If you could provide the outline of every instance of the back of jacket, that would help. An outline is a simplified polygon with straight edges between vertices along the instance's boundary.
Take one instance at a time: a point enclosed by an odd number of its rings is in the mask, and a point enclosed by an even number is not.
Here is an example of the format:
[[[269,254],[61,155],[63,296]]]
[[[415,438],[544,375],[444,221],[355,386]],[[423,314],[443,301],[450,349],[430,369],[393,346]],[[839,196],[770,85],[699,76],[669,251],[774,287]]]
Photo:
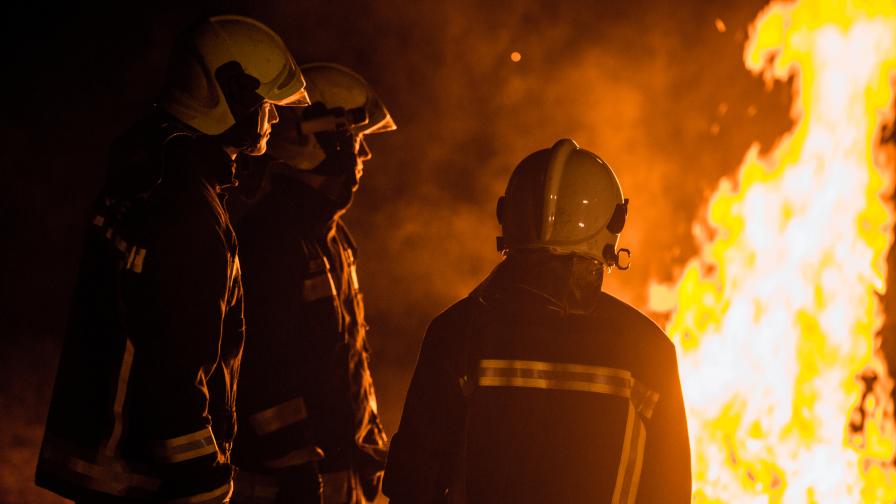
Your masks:
[[[656,325],[634,308],[602,292],[589,313],[574,313],[506,272],[503,264],[479,289],[435,319],[426,336],[406,402],[401,424],[393,439],[383,488],[393,504],[441,502],[546,504],[562,502],[657,503],[685,504],[690,501],[690,460],[686,422],[673,345]]]
[[[690,494],[688,442],[674,349],[660,330],[636,310],[605,294],[594,312],[587,315],[562,314],[528,292],[511,292],[486,304],[473,345],[470,378],[474,386],[469,397],[465,463],[466,493],[469,503],[636,502],[688,502]]]

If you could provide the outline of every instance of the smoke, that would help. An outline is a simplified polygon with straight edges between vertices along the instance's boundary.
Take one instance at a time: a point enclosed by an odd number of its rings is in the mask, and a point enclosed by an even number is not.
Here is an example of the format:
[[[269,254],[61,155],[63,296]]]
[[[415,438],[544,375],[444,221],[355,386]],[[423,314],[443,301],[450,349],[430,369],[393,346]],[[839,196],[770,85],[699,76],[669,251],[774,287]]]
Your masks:
[[[138,114],[139,104],[150,101],[161,83],[173,35],[200,15],[228,11],[257,17],[283,36],[299,62],[332,61],[351,67],[367,78],[398,122],[399,130],[367,139],[373,153],[347,221],[360,247],[359,275],[367,306],[375,378],[381,411],[390,433],[397,427],[405,391],[427,323],[474,287],[501,258],[495,249],[495,203],[517,161],[565,136],[603,157],[615,170],[632,205],[621,244],[633,250],[633,268],[607,277],[607,290],[637,306],[645,307],[648,281],[677,279],[677,269],[694,250],[691,227],[705,199],[722,176],[733,172],[752,141],[767,146],[788,126],[789,85],[779,85],[769,92],[742,67],[741,58],[747,25],[763,2],[558,1],[546,0],[478,2],[313,0],[305,2],[203,4],[198,7],[145,8],[143,15],[67,13],[69,22],[42,20],[44,43],[19,56],[30,73],[23,103],[13,103],[6,138],[14,143],[4,150],[4,165],[29,167],[11,174],[3,202],[7,215],[24,216],[14,222],[15,243],[5,252],[3,306],[7,306],[12,352],[5,352],[0,368],[10,370],[0,394],[6,414],[0,434],[0,502],[58,502],[30,483],[62,331],[67,314],[87,208],[102,182],[102,157],[109,140]],[[723,19],[727,31],[718,31],[716,18]]]

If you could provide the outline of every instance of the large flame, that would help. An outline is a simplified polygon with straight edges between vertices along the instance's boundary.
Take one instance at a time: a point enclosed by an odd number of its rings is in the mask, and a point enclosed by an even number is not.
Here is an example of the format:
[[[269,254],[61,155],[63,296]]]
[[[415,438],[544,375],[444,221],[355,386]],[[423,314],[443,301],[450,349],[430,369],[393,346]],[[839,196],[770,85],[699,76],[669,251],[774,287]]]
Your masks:
[[[896,3],[889,1],[804,0],[795,3],[773,2],[755,19],[744,55],[747,68],[771,81],[793,79],[793,128],[766,157],[754,146],[746,155],[735,179],[721,181],[706,211],[710,238],[703,240],[700,254],[688,263],[675,290],[677,305],[667,329],[678,349],[694,459],[695,502],[849,502],[896,503],[896,472],[892,464],[896,447],[890,391],[892,385],[876,336],[883,320],[878,298],[885,288],[887,252],[892,241],[893,212],[886,200],[892,188],[886,162],[877,147],[883,122],[889,120],[893,97],[891,78],[896,68]]]

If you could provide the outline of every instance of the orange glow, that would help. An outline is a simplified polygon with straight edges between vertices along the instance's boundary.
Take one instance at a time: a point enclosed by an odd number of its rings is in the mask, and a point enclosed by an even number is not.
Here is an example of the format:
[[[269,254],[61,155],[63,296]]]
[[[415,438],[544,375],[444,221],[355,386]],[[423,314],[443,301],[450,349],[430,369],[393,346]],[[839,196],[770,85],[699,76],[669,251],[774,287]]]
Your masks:
[[[725,24],[720,18],[716,18],[714,23],[717,30],[721,33],[725,33],[727,29]]]
[[[893,239],[894,212],[885,198],[892,190],[891,174],[876,146],[883,121],[890,120],[893,101],[892,79],[896,70],[896,4],[891,1],[806,0],[797,2],[773,2],[754,20],[744,55],[747,68],[772,83],[793,77],[793,129],[780,139],[771,153],[762,157],[756,145],[747,152],[735,178],[722,180],[707,206],[708,233],[704,231],[699,254],[688,262],[673,293],[675,308],[666,327],[678,350],[693,452],[695,503],[896,502],[896,473],[892,461],[896,448],[890,378],[876,335],[883,321],[878,297],[886,285],[886,255]],[[650,290],[655,309],[669,308],[670,288],[654,285]]]
[[[519,62],[521,59],[521,53],[516,51],[515,51],[511,53],[510,58],[513,62]]]

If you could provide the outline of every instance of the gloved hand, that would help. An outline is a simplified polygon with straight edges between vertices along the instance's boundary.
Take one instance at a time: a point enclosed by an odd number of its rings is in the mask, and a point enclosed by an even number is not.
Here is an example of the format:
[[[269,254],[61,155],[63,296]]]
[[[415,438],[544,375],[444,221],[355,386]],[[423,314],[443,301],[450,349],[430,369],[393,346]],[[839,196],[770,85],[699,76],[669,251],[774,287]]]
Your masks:
[[[385,469],[387,452],[385,432],[376,414],[372,414],[371,422],[368,430],[356,448],[357,466],[361,487],[366,499],[370,501],[375,500],[379,493],[383,475]]]

